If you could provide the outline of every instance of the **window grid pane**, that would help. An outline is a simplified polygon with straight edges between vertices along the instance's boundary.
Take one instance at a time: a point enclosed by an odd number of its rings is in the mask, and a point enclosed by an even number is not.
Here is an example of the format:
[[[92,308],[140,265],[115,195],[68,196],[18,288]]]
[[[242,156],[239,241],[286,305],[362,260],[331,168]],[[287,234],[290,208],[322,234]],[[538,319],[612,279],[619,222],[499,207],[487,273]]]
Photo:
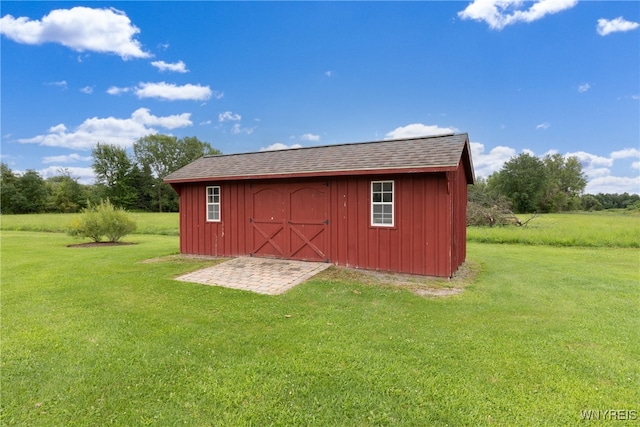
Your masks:
[[[390,226],[394,226],[393,213],[393,181],[379,181],[371,183],[371,219],[372,225]]]
[[[220,187],[218,186],[206,187],[207,199],[207,221],[220,222]]]

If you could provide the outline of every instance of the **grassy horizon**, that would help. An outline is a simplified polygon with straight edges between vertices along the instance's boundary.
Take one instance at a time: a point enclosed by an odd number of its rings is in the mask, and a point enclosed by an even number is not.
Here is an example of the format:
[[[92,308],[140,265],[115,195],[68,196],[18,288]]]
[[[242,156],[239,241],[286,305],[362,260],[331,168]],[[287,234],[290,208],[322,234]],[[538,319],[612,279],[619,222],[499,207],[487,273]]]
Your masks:
[[[9,231],[33,231],[44,232],[65,233],[74,219],[82,214],[77,213],[65,214],[59,213],[48,213],[44,214],[22,214],[18,215],[12,214],[6,214],[0,215],[0,230]],[[137,224],[137,228],[133,234],[143,234],[179,236],[179,214],[174,212],[165,213],[135,212],[128,212]]]
[[[503,244],[516,244],[539,245],[569,247],[607,247],[640,248],[640,216],[637,211],[622,211],[604,212],[578,212],[555,214],[543,214],[531,220],[526,227],[508,226],[482,227],[467,227],[467,242]],[[525,220],[530,217],[522,215],[521,219]]]
[[[0,424],[5,425],[306,425],[574,425],[582,421],[582,411],[637,410],[640,399],[640,323],[639,252],[633,248],[537,246],[532,245],[468,243],[468,257],[480,271],[462,294],[444,298],[420,297],[399,287],[364,284],[335,270],[320,275],[282,295],[274,296],[173,281],[174,276],[209,265],[207,261],[166,256],[179,253],[176,236],[132,235],[125,238],[136,245],[83,249],[66,247],[77,241],[63,234],[3,230],[1,245],[1,401]]]
[[[467,242],[506,244],[546,245],[568,247],[574,246],[583,247],[617,247],[640,248],[640,214],[636,211],[619,211],[577,212],[557,214],[543,214],[534,219],[525,227],[506,226],[486,227],[467,227]],[[0,215],[0,230],[13,231],[65,232],[74,218],[80,214],[30,214],[28,215]],[[134,212],[130,214],[138,225],[134,234],[164,235],[179,236],[179,213],[146,213]],[[521,217],[526,220],[526,216]]]

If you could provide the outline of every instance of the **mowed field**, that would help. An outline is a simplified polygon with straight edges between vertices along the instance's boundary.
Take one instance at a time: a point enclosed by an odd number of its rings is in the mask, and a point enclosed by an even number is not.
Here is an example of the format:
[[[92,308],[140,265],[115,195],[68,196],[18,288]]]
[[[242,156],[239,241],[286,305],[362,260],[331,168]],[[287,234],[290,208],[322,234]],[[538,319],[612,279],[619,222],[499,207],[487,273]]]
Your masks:
[[[1,216],[1,337],[1,424],[38,426],[133,425],[213,425],[476,426],[575,425],[596,418],[628,425],[640,423],[640,217],[626,213],[550,215],[534,219],[526,228],[469,229],[467,278],[421,283],[426,287],[464,287],[463,293],[445,297],[421,297],[403,287],[375,282],[354,271],[334,267],[283,295],[272,296],[174,281],[172,277],[209,265],[213,262],[178,257],[177,214],[137,214],[138,233],[124,238],[135,245],[93,248],[67,247],[78,241],[61,233],[74,215]]]

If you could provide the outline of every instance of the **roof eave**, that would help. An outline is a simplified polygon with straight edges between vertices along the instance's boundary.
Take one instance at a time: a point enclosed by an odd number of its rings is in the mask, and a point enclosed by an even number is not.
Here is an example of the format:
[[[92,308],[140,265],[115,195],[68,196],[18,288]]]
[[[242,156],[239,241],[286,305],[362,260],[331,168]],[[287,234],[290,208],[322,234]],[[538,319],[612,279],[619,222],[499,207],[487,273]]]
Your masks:
[[[443,165],[441,166],[378,169],[347,170],[319,171],[288,173],[265,174],[251,175],[219,176],[210,176],[196,177],[181,179],[165,179],[164,182],[170,184],[193,183],[198,182],[259,180],[264,179],[280,179],[305,178],[346,176],[379,175],[409,174],[447,172],[456,170],[458,165]]]
[[[465,167],[465,171],[467,176],[467,184],[471,185],[475,185],[476,180],[475,177],[475,172],[472,158],[471,154],[471,150],[470,143],[467,137],[463,150],[462,155],[462,160],[467,160],[463,162],[463,167]]]

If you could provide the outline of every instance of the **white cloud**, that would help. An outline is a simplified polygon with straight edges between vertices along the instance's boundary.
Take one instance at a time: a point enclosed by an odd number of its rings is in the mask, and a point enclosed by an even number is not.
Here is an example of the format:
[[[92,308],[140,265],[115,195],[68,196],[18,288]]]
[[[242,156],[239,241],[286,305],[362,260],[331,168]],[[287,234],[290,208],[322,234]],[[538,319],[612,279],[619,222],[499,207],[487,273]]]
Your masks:
[[[622,193],[626,192],[632,194],[640,194],[640,176],[632,177],[621,177],[609,175],[595,178],[589,180],[585,189],[585,194],[612,193]]]
[[[151,56],[148,52],[144,52],[139,41],[133,37],[141,31],[134,26],[124,12],[111,8],[96,9],[85,7],[75,7],[71,9],[57,9],[52,11],[40,20],[31,20],[26,17],[15,18],[11,15],[6,15],[0,19],[0,33],[19,43],[35,45],[49,42],[58,43],[78,52],[89,51],[119,55],[122,59],[137,58],[146,58]]]
[[[233,134],[245,134],[249,135],[254,132],[257,126],[249,127],[242,127],[240,123],[242,117],[240,114],[234,113],[230,111],[226,111],[219,114],[218,117],[218,122],[221,123],[231,122],[235,122],[230,128],[226,128]],[[225,125],[219,126],[224,128],[227,126]]]
[[[63,124],[59,124],[49,128],[49,132],[52,133],[61,133],[66,132],[67,127]]]
[[[212,96],[212,92],[209,86],[205,86],[189,84],[178,86],[175,84],[169,84],[165,82],[160,82],[158,83],[140,83],[135,89],[135,94],[140,98],[154,98],[168,100],[207,100]]]
[[[270,146],[260,148],[260,151],[270,151],[281,150],[290,149],[301,148],[303,147],[299,144],[293,144],[288,146],[282,143],[276,143],[269,145]]]
[[[545,130],[549,128],[551,126],[549,122],[544,122],[542,123],[537,125],[536,128],[536,129],[540,129]]]
[[[53,156],[44,157],[42,161],[44,164],[57,163],[72,163],[89,161],[93,160],[91,156],[82,156],[77,153],[73,153],[69,155],[65,155]]]
[[[78,179],[78,182],[82,184],[93,184],[95,181],[95,173],[92,167],[72,167],[52,166],[46,167],[48,168],[41,169],[37,171],[42,178],[45,179],[61,175],[61,171],[65,170],[69,173],[72,178]]]
[[[61,81],[49,82],[45,83],[45,85],[50,86],[60,87],[61,89],[66,90],[68,86],[68,85],[65,79]]]
[[[501,169],[504,163],[516,155],[516,150],[512,148],[504,146],[497,146],[491,149],[489,153],[485,154],[484,152],[485,148],[483,144],[475,142],[471,142],[470,145],[475,174],[479,177],[487,177],[493,173]]]
[[[255,129],[255,127],[247,128],[243,128],[239,123],[235,123],[231,128],[231,133],[236,134],[244,133],[245,134],[249,135],[253,133]]]
[[[609,153],[608,157],[600,156],[582,151],[569,153],[565,157],[576,156],[583,166],[583,172],[588,176],[588,183],[585,190],[586,194],[609,193],[622,193],[626,192],[640,194],[640,176],[626,177],[616,176],[612,175],[611,169],[616,161],[624,159],[631,159],[635,158],[640,160],[640,150],[633,148],[628,148]],[[640,161],[635,161],[631,163],[631,169],[638,169],[640,166]]]
[[[132,88],[124,87],[119,87],[113,86],[109,88],[108,88],[106,92],[111,95],[120,95],[120,94],[129,92],[131,89]]]
[[[399,127],[385,135],[386,139],[397,139],[417,137],[438,135],[454,133],[458,130],[456,128],[450,127],[442,128],[436,125],[426,125],[418,123],[414,123],[403,127]]]
[[[149,109],[141,108],[132,113],[132,119],[137,122],[146,125],[156,125],[168,129],[173,129],[192,125],[190,118],[190,113],[185,113],[178,115],[174,115],[162,117],[155,116],[150,114]]]
[[[595,168],[591,167],[587,169],[583,169],[583,171],[587,176],[589,179],[593,179],[601,177],[606,177],[611,175],[611,170],[608,168],[603,167],[601,168]]]
[[[332,77],[334,74],[334,72],[329,70],[327,71],[325,71],[324,74],[326,77]]]
[[[218,119],[221,123],[229,121],[240,121],[241,119],[241,115],[236,113],[232,113],[231,111],[227,111],[219,114]]]
[[[311,141],[316,142],[320,140],[320,135],[310,134],[312,133],[305,133],[307,134],[303,134],[300,139],[304,141]]]
[[[587,92],[591,87],[592,86],[588,83],[585,83],[578,86],[578,92],[581,93]]]
[[[602,166],[611,167],[613,164],[613,159],[609,157],[605,157],[599,156],[589,153],[582,151],[572,152],[566,154],[566,156],[577,157],[579,161],[584,165],[582,166],[591,167]]]
[[[547,15],[556,13],[571,8],[577,4],[578,0],[539,0],[532,3],[519,0],[475,0],[462,11],[458,12],[458,16],[462,19],[472,19],[478,21],[484,21],[493,29],[500,30],[507,26],[520,22],[524,22],[529,23],[540,19]],[[522,9],[523,5],[527,6],[532,5],[527,9]]]
[[[598,35],[605,36],[615,32],[622,32],[631,31],[637,29],[640,25],[639,23],[625,20],[623,17],[619,17],[612,20],[602,19],[598,19],[596,28]]]
[[[612,152],[610,155],[611,159],[616,160],[618,159],[631,158],[635,157],[640,158],[640,150],[639,150],[635,148],[629,148],[621,150]]]
[[[208,125],[212,123],[212,121],[210,120],[206,120],[201,122],[200,123],[201,126],[206,125]]]
[[[576,156],[581,163],[588,182],[585,190],[586,194],[609,193],[622,193],[626,192],[640,194],[640,176],[613,176],[611,170],[615,161],[620,159],[637,158],[639,161],[633,162],[630,167],[635,170],[640,169],[640,149],[631,148],[612,152],[608,157],[600,156],[582,151],[565,153],[564,157]],[[472,142],[470,144],[475,173],[477,177],[486,177],[500,170],[506,161],[517,155],[517,151],[512,147],[498,146],[491,149],[489,153],[485,153],[485,147],[482,143]],[[558,153],[556,149],[550,149],[544,155]],[[530,149],[524,149],[520,152],[535,155]]]
[[[87,150],[93,148],[98,142],[126,147],[130,146],[141,137],[159,132],[153,126],[158,126],[166,129],[170,129],[191,126],[190,113],[160,117],[151,115],[148,109],[140,108],[132,113],[130,118],[123,119],[111,117],[103,118],[94,117],[87,119],[69,133],[63,123],[50,128],[48,133],[30,138],[18,139],[19,143],[31,143],[46,146],[64,147],[74,149]]]
[[[79,90],[83,93],[88,94],[92,94],[93,92],[93,87],[91,86],[86,86],[82,88]]]
[[[161,71],[167,71],[172,72],[185,73],[189,71],[186,67],[186,65],[183,61],[179,61],[175,63],[168,63],[164,61],[152,61],[151,65],[157,68]]]

